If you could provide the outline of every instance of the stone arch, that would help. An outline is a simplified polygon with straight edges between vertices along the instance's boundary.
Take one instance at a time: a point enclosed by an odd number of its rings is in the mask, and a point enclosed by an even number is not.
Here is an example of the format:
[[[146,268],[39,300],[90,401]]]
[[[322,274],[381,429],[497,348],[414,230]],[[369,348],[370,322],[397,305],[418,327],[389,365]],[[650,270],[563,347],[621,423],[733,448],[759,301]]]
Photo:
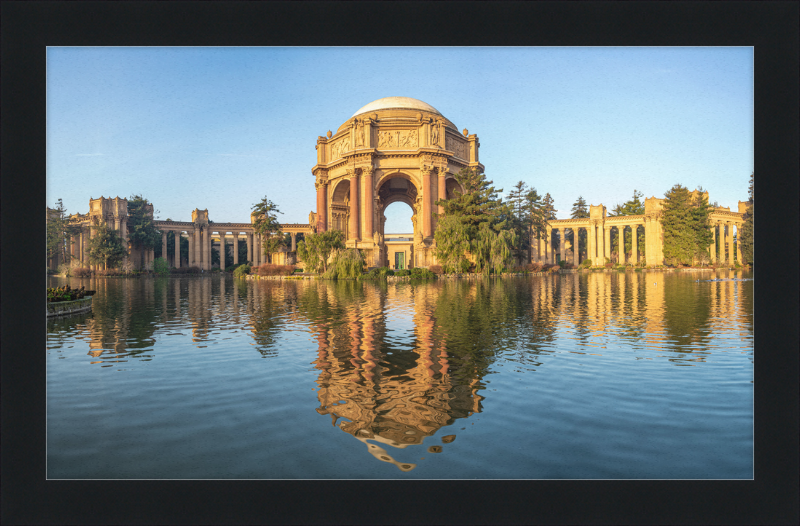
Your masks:
[[[463,193],[464,189],[463,188],[454,177],[449,177],[445,180],[446,198],[447,200],[451,199],[455,196],[454,191],[458,191]]]
[[[376,185],[376,193],[378,197],[375,209],[377,220],[374,224],[379,225],[378,233],[385,235],[384,227],[385,217],[384,213],[387,207],[396,202],[402,202],[411,207],[414,235],[415,239],[421,231],[421,225],[418,224],[417,217],[420,210],[418,202],[420,194],[418,184],[411,175],[398,170],[383,174]]]
[[[350,214],[349,213],[350,181],[345,178],[336,182],[331,193],[330,203],[330,208],[329,229],[334,230],[339,230],[343,232],[347,235]]]

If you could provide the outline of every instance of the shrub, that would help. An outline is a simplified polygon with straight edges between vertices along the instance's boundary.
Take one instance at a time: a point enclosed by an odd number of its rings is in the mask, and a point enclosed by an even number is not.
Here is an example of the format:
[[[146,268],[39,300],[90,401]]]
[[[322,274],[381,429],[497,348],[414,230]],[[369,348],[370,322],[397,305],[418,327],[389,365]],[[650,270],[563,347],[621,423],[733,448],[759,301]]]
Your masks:
[[[170,269],[168,261],[162,257],[154,258],[153,265],[153,269],[154,273],[164,276],[170,274]]]
[[[359,279],[368,280],[377,280],[375,279],[385,280],[387,276],[395,275],[395,271],[392,270],[387,267],[376,267],[359,277]]]
[[[441,275],[445,272],[444,271],[441,265],[431,265],[429,268],[430,271],[437,275]]]
[[[364,259],[360,251],[356,249],[348,249],[338,254],[328,269],[322,276],[326,279],[355,279],[360,277],[364,271]]]
[[[95,276],[102,277],[106,277],[123,275],[123,272],[118,269],[100,269],[95,271]]]
[[[435,274],[427,268],[419,267],[414,268],[410,269],[410,275],[411,279],[416,279],[425,280],[436,279],[436,274]]]
[[[592,266],[592,262],[591,259],[587,258],[580,264],[580,268],[589,268]]]
[[[237,266],[233,272],[233,276],[239,278],[251,273],[251,266],[247,264],[242,264]]]
[[[410,276],[412,272],[408,269],[399,269],[401,270],[394,271],[394,275],[400,277]]]
[[[172,273],[181,274],[199,274],[201,271],[200,267],[194,266],[187,267],[173,268],[171,270]]]
[[[526,266],[528,272],[540,272],[542,271],[543,265],[541,262],[532,262]]]
[[[568,264],[566,260],[559,260],[558,264],[561,269],[566,269]]]
[[[80,267],[71,269],[71,276],[73,277],[84,278],[91,277],[92,273],[91,269],[86,267]]]
[[[290,265],[264,264],[256,268],[257,275],[262,276],[286,276],[291,275],[294,271],[294,266]]]

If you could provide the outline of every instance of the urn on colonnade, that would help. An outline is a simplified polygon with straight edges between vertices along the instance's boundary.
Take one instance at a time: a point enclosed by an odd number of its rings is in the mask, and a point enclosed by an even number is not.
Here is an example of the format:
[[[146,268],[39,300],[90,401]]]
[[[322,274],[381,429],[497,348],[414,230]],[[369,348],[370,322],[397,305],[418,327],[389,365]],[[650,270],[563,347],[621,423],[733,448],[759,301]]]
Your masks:
[[[312,168],[317,194],[317,210],[314,218],[317,233],[332,229],[344,232],[347,246],[364,250],[369,267],[387,265],[383,248],[385,209],[394,202],[403,202],[411,208],[414,233],[414,259],[411,266],[428,266],[435,263],[433,252],[437,213],[441,212],[435,204],[436,200],[452,198],[454,189],[461,189],[453,175],[464,168],[484,171],[478,155],[479,138],[465,129],[460,133],[455,124],[427,103],[409,97],[387,97],[372,102],[358,110],[333,133],[318,137],[316,143],[317,154],[316,165]]]

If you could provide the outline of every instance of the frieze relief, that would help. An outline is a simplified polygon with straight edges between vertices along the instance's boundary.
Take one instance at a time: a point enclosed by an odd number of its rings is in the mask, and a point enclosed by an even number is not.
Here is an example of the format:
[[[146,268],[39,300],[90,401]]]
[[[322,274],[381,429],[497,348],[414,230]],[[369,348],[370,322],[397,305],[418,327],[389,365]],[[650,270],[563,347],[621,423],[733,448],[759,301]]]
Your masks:
[[[331,147],[331,161],[339,158],[346,154],[350,149],[350,142],[348,137],[346,137],[334,143]]]
[[[459,158],[464,160],[468,160],[468,149],[466,143],[455,138],[450,136],[446,136],[446,150],[454,152],[455,156]]]
[[[381,148],[409,148],[407,149],[417,148],[419,143],[418,138],[418,131],[414,129],[412,130],[404,130],[382,131],[378,132],[378,147]]]

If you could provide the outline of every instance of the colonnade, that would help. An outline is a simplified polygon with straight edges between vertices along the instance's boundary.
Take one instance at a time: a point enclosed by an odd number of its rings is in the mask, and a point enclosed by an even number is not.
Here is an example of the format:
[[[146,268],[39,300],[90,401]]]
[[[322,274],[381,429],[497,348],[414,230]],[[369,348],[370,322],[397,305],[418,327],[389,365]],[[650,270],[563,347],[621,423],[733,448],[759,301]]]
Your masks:
[[[630,227],[633,237],[631,256],[630,262],[636,264],[639,260],[639,253],[638,246],[640,222],[621,224],[603,224],[596,222],[588,222],[584,220],[570,226],[558,226],[560,221],[551,221],[547,227],[543,238],[535,239],[532,252],[531,260],[547,264],[557,264],[559,260],[567,261],[566,248],[567,232],[572,233],[571,262],[576,267],[582,262],[579,258],[581,253],[579,240],[581,230],[586,231],[586,240],[582,250],[595,266],[604,264],[606,258],[613,260],[612,246],[612,230],[617,229],[617,262],[626,263],[624,236],[625,229]],[[558,238],[558,250],[554,248],[554,233]],[[568,222],[573,220],[562,220]]]

